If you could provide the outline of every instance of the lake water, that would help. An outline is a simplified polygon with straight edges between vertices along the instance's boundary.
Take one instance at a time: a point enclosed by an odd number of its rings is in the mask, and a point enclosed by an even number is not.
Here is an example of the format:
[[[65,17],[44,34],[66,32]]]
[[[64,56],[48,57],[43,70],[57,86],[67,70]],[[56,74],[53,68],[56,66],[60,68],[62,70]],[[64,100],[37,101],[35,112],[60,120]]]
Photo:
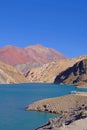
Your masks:
[[[40,84],[28,83],[30,84],[26,84],[6,85],[0,85],[0,130],[35,130],[35,128],[36,128],[47,122],[49,118],[51,118],[55,116],[54,114],[43,113],[41,112],[25,111],[25,107],[35,101],[38,100],[45,98],[52,97],[56,97],[67,94],[71,91],[76,89],[78,91],[87,91],[87,89],[77,89],[76,87],[72,86],[62,86],[51,84]]]

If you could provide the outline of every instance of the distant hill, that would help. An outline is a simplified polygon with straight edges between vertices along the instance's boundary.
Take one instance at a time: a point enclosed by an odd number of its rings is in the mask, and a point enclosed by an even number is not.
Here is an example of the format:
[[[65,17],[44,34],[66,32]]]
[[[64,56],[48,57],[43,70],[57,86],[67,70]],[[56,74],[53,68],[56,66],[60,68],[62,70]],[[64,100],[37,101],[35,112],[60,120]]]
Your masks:
[[[27,72],[28,69],[32,68],[32,66],[35,67],[37,67],[47,63],[51,62],[56,59],[59,60],[63,59],[67,59],[64,55],[57,51],[53,49],[49,48],[47,48],[39,44],[37,44],[37,45],[25,47],[26,48],[19,48],[15,46],[6,46],[2,48],[0,48],[0,61],[1,61],[7,64],[15,66],[16,68],[22,72],[25,72],[23,73]]]
[[[1,62],[0,63],[0,84],[7,84],[16,83],[20,83],[29,82],[27,80],[23,75],[23,74],[18,71],[12,66],[5,64]]]
[[[82,86],[81,85],[85,86],[83,85],[87,84],[87,56],[81,56],[79,57],[78,57],[70,59],[58,61],[56,59],[55,61],[48,64],[43,65],[42,67],[31,69],[29,73],[28,80],[31,82],[49,82],[54,83],[52,82],[59,84],[65,84],[78,85]]]
[[[0,48],[0,60],[4,62],[5,63],[12,65],[21,64],[28,62],[38,62],[42,64],[50,62],[54,60],[55,59],[61,60],[62,59],[66,59],[66,57],[62,54],[53,49],[47,48],[42,46],[38,44],[34,46],[29,46],[24,48],[20,48],[13,46],[6,46],[2,48]]]

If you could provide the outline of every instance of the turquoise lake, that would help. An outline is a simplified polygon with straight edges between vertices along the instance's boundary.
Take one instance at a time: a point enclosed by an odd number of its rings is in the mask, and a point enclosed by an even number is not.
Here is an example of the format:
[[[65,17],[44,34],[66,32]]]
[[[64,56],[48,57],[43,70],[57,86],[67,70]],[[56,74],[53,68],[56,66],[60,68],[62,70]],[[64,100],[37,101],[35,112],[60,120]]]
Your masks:
[[[29,111],[25,111],[25,107],[33,102],[44,98],[55,97],[61,96],[66,94],[71,93],[69,92],[73,90],[82,91],[87,91],[87,89],[77,89],[76,87],[72,86],[63,86],[52,84],[38,84],[31,83],[27,84],[20,84],[4,85],[0,85],[0,130],[36,130],[34,129],[42,125],[48,121],[50,117],[51,118],[56,116],[53,114],[44,113],[40,112]]]

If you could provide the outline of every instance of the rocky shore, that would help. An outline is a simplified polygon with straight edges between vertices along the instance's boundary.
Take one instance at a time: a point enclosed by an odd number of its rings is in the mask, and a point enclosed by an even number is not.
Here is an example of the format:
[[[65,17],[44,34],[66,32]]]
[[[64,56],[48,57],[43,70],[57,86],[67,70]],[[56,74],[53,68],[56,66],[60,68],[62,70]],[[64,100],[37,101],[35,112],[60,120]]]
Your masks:
[[[66,113],[64,113],[58,118],[50,119],[48,123],[45,125],[41,127],[36,129],[37,130],[45,130],[43,129],[48,130],[50,130],[48,129],[52,130],[75,130],[75,128],[75,125],[79,122],[77,121],[82,120],[81,122],[83,123],[85,119],[87,122],[87,105],[83,105],[79,107],[77,107],[71,111]],[[74,125],[73,125],[72,129],[69,128],[71,127],[70,124],[71,126],[74,122],[77,123]],[[80,123],[80,126],[76,127],[79,129],[76,129],[76,130],[80,130],[80,129],[81,125]],[[84,128],[87,128],[87,123],[86,123]],[[82,128],[81,130],[84,130]]]
[[[71,111],[72,108],[78,107],[84,105],[82,104],[87,104],[87,94],[85,93],[77,93],[75,94],[70,94],[63,96],[55,98],[50,98],[42,100],[37,101],[26,107],[26,110],[40,111],[45,112],[55,113],[59,113]]]
[[[61,116],[57,118],[53,119],[50,119],[48,123],[45,125],[37,129],[38,130],[50,130],[48,129],[53,130],[69,130],[67,129],[69,128],[65,129],[65,128],[73,122],[75,122],[77,120],[82,119],[87,117],[87,93],[78,93],[76,94],[71,94],[55,98],[51,98],[42,100],[35,102],[32,104],[26,107],[26,110],[43,111],[42,112],[59,113],[61,114]],[[73,129],[69,129],[70,130],[75,130],[75,128]]]

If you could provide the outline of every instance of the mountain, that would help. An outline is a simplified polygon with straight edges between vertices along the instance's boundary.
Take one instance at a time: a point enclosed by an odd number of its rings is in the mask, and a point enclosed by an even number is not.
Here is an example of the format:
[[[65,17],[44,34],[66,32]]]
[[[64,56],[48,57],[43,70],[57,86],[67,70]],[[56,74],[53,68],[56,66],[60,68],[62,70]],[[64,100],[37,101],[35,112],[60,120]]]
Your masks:
[[[21,73],[12,66],[10,65],[5,64],[1,62],[0,63],[0,84],[6,84],[17,83],[21,83],[28,82],[26,78],[24,77],[22,73]]]
[[[58,75],[57,76],[55,79],[54,83],[61,84],[61,83],[64,84],[76,85],[81,86],[87,86],[87,57],[84,58],[84,59],[77,62],[75,64],[63,71]]]
[[[32,68],[29,73],[28,76],[28,80],[31,82],[49,82],[54,83],[52,82],[60,84],[60,83],[64,84],[62,83],[66,84],[79,85],[81,86],[81,80],[83,85],[83,81],[85,85],[87,80],[86,71],[87,68],[86,65],[87,56],[80,56],[75,58],[65,60],[61,60],[61,61],[56,60],[53,62],[46,64],[41,67],[37,68]],[[82,73],[83,69],[83,66],[81,66],[80,62],[83,62],[84,64],[85,74],[78,72],[81,71]],[[72,78],[72,73],[74,73],[76,72],[72,72],[77,70],[78,67],[78,71],[75,73],[79,74],[77,76],[74,74]],[[64,78],[63,76],[64,76],[66,75],[66,81],[68,82],[66,82],[62,80],[58,80]],[[73,78],[75,81],[75,78],[79,80],[80,81],[76,83],[74,82],[70,82],[73,81]],[[70,72],[70,68],[72,68],[71,74]],[[68,74],[70,73],[71,75]],[[77,78],[80,77],[79,79]],[[79,67],[78,65],[79,63]],[[73,68],[74,66],[74,70]],[[63,75],[64,73],[65,75]]]
[[[24,74],[25,74],[32,68],[37,68],[42,66],[43,64],[36,62],[26,62],[28,63],[14,65],[15,68]]]
[[[60,53],[53,49],[47,48],[42,46],[38,44],[34,46],[29,46],[24,48],[20,48],[13,46],[6,46],[2,48],[0,48],[0,60],[5,63],[7,64],[14,65],[19,64],[23,64],[27,62],[32,62],[30,63],[34,62],[37,62],[43,64],[53,61],[54,59],[58,59],[58,60],[62,59],[66,59],[66,57]]]
[[[56,59],[60,60],[63,59],[67,59],[64,55],[57,51],[53,49],[49,48],[47,48],[39,44],[37,44],[37,45],[25,47],[26,48],[19,48],[15,46],[6,46],[2,48],[0,48],[0,61],[1,61],[7,64],[15,66],[18,70],[24,73],[26,73],[30,68],[35,67],[39,67],[44,64],[51,62]]]
[[[87,56],[79,56],[80,57],[72,58],[72,59],[68,59],[65,57],[63,55],[57,52],[55,52],[55,50],[52,49],[48,49],[40,45],[36,45],[36,46],[30,46],[30,47],[26,47],[26,48],[17,48],[17,47],[13,47],[13,46],[7,46],[8,47],[2,48],[0,49],[0,57],[4,62],[14,65],[13,63],[22,63],[22,62],[25,62],[25,63],[20,65],[20,64],[17,64],[17,66],[19,66],[19,69],[21,65],[22,65],[23,69],[26,69],[26,70],[24,70],[24,72],[27,72],[25,73],[25,76],[23,75],[23,73],[20,72],[15,68],[13,66],[10,65],[7,65],[7,64],[0,62],[0,83],[24,83],[24,82],[50,82],[50,83],[56,83],[56,84],[70,84],[70,85],[84,86],[87,85]],[[50,59],[52,60],[54,58],[54,61],[50,62],[50,60],[47,60],[47,56],[49,57],[47,54],[48,54],[48,52],[50,52],[49,54],[51,54],[50,50],[53,52],[54,52],[58,54],[56,54],[52,57],[52,59],[51,59],[51,55],[50,55]],[[43,59],[42,60],[39,60],[40,59],[42,58],[40,57],[41,55],[40,54],[43,54]],[[28,58],[30,58],[30,62],[26,62],[28,60]],[[29,52],[29,57],[28,56],[25,58],[26,54],[28,55]],[[33,53],[36,53],[34,57]],[[38,58],[34,59],[35,57],[36,56]],[[56,55],[57,58],[54,58],[55,56]],[[59,57],[57,57],[57,55],[59,55]],[[31,67],[29,68],[30,65],[31,65]],[[32,65],[33,65],[33,68],[32,68]],[[45,64],[46,61],[47,63]],[[32,49],[34,50],[32,51]],[[32,53],[30,53],[31,51]],[[30,58],[30,56],[32,57]],[[38,62],[38,60],[40,61]],[[39,68],[38,66],[40,66]],[[36,53],[37,50],[37,53]]]

